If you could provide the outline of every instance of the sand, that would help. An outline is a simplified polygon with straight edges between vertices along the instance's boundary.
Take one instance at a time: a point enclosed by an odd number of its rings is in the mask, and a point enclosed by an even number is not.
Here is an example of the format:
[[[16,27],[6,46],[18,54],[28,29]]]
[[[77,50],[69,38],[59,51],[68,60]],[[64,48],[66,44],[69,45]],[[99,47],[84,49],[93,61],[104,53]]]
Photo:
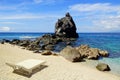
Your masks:
[[[60,56],[56,56],[50,55],[52,56],[45,56],[35,53],[32,52],[24,49],[21,49],[21,47],[15,46],[8,44],[0,44],[0,80],[120,80],[120,77],[109,73],[108,72],[104,72],[98,71],[98,70],[94,68],[89,68],[91,67],[83,65],[79,62],[80,63],[73,63],[68,61],[62,57]],[[25,60],[28,59],[37,59],[44,60],[47,62],[45,63],[46,67],[36,73],[35,73],[30,77],[29,78],[25,76],[19,75],[15,73],[13,73],[13,69],[5,64],[7,62],[13,63],[17,63],[21,61]]]

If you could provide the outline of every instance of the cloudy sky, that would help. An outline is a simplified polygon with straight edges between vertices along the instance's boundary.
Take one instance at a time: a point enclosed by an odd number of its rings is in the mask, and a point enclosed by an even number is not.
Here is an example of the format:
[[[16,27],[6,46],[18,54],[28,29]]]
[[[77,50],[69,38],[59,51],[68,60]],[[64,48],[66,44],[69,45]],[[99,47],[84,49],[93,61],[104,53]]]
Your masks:
[[[120,32],[120,0],[0,0],[0,32],[54,32],[54,30],[55,24],[58,18],[64,17],[66,12],[70,12],[70,13],[74,20],[76,24],[77,28],[77,32]]]

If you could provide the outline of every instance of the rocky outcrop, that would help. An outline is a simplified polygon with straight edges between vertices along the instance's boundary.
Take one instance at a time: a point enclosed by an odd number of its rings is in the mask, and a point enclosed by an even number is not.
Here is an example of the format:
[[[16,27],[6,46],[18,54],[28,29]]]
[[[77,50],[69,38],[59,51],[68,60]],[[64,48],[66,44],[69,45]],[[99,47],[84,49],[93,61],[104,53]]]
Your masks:
[[[99,55],[99,52],[97,48],[90,48],[89,50],[89,54],[87,58],[90,59],[98,59]]]
[[[78,34],[76,32],[76,26],[73,20],[71,15],[68,13],[66,13],[66,16],[60,19],[58,19],[57,23],[56,21],[55,29],[55,33],[57,36],[71,38],[78,38]]]
[[[22,40],[17,44],[20,46],[26,47],[30,45],[31,41],[29,40]]]
[[[74,48],[70,47],[72,46],[68,46],[64,48],[60,53],[60,55],[64,57],[66,59],[72,62],[77,62],[81,61],[81,56],[79,52],[80,51],[78,51]]]
[[[82,45],[76,48],[80,53],[83,58],[94,59],[98,59],[99,55],[98,49],[94,48],[91,48],[87,45]]]
[[[13,45],[16,45],[21,46],[28,50],[34,51],[35,53],[39,53],[40,50],[56,50],[57,51],[61,49],[58,49],[55,47],[62,43],[63,45],[63,42],[65,46],[63,46],[64,47],[67,45],[71,45],[72,43],[72,41],[76,40],[73,38],[68,38],[55,36],[54,34],[46,34],[41,37],[39,37],[33,40],[28,39],[22,40],[18,39],[14,39],[10,41],[8,40],[1,40],[0,43],[4,44],[2,43],[6,42],[9,43]],[[62,48],[62,45],[61,47]]]
[[[109,55],[107,51],[98,49],[99,48],[92,48],[87,45],[82,45],[78,47],[76,47],[76,51],[77,49],[83,58],[92,59],[98,59],[101,55],[103,57],[107,57]]]
[[[77,37],[78,39],[78,34],[76,32],[76,26],[70,14],[68,13],[66,13],[66,16],[58,20],[58,22],[56,22],[55,27],[55,33],[51,34],[46,34],[41,37],[37,38],[33,40],[30,40],[26,39],[28,40],[13,39],[13,40],[9,42],[11,44],[25,47],[27,50],[31,50],[35,52],[36,53],[37,53],[41,50],[54,50],[56,49],[56,51],[59,51],[68,45],[72,45],[72,41],[76,40]],[[64,46],[61,46],[61,49],[56,48],[59,44],[64,44]]]
[[[99,63],[96,67],[98,70],[103,71],[110,71],[110,68],[107,64],[103,63]]]
[[[99,50],[99,54],[104,57],[108,57],[109,55],[108,51],[104,50]]]
[[[77,49],[83,58],[88,57],[89,53],[87,52],[89,52],[89,48],[91,48],[87,45],[82,45],[78,47],[76,47],[76,51]]]
[[[20,40],[18,39],[14,39],[9,43],[16,45],[18,45],[20,42]]]
[[[2,40],[0,40],[1,45],[2,44],[6,43],[10,43],[10,40],[4,39]]]

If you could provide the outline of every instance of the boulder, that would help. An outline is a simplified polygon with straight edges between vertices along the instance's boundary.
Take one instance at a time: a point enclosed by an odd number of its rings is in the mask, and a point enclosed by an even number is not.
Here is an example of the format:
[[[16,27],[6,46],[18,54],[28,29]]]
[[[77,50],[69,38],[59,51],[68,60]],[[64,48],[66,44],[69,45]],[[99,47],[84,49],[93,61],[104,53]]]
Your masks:
[[[34,50],[33,53],[40,53],[40,50]]]
[[[48,45],[49,44],[54,44],[54,43],[53,39],[52,34],[47,34],[43,35],[40,41],[40,44]]]
[[[81,57],[85,58],[88,57],[91,51],[89,49],[91,48],[87,45],[82,45],[78,47],[76,47],[76,51],[77,49],[81,55]]]
[[[48,50],[44,51],[40,54],[45,55],[52,55],[52,52]]]
[[[107,64],[103,63],[99,63],[96,67],[98,70],[103,71],[110,71],[110,68]]]
[[[40,44],[40,40],[39,39],[35,39],[37,40],[31,41],[30,40],[28,44],[30,45],[26,46],[28,50],[36,51],[37,49],[39,51],[41,47],[40,48],[39,42]]]
[[[99,50],[99,54],[104,57],[108,57],[109,55],[108,51],[104,50]]]
[[[12,41],[5,39],[1,40],[6,43],[10,43]]]
[[[45,47],[45,50],[54,50],[54,45],[48,44],[50,45],[46,45]]]
[[[78,38],[78,34],[76,32],[76,26],[73,20],[71,15],[68,13],[66,13],[65,17],[64,17],[60,19],[58,19],[57,23],[56,21],[55,29],[55,33],[57,36],[71,38]]]
[[[53,37],[53,35],[51,34],[45,34],[45,36],[44,34],[39,42],[39,45],[42,51],[43,50],[54,50],[54,45],[58,43],[57,38]]]
[[[40,50],[40,46],[39,45],[31,44],[29,46],[28,45],[26,49],[29,50],[33,51],[38,50]]]
[[[58,56],[60,55],[56,53],[52,53],[53,56]]]
[[[89,50],[88,57],[86,58],[91,59],[96,59],[94,60],[98,59],[99,56],[99,52],[97,48],[90,48]]]
[[[6,42],[2,41],[0,43],[3,44]]]
[[[20,41],[19,39],[13,39],[11,42],[11,44],[18,45]]]
[[[60,50],[60,55],[64,57],[66,59],[72,62],[78,62],[82,60],[80,59],[82,59],[80,54],[79,51],[78,51],[74,48],[70,47],[72,46],[69,46],[65,47],[61,52]]]
[[[20,46],[27,47],[30,43],[32,41],[28,40],[21,40],[18,45]]]
[[[99,58],[100,54],[99,56],[99,50],[96,48],[90,48],[89,45],[82,45],[78,47],[76,47],[76,51],[77,49],[83,58],[91,59],[95,59],[95,60]]]

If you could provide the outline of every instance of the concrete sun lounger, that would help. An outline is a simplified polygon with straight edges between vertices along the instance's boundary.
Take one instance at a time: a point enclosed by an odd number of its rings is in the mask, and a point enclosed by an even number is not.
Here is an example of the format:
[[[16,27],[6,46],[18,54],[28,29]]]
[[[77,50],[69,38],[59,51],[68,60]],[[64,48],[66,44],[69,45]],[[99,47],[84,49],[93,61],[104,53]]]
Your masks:
[[[25,75],[30,76],[31,76],[33,72],[36,68],[40,69],[41,67],[45,62],[46,61],[33,59],[29,59],[24,61],[23,61],[16,64],[6,63],[7,65],[13,68],[15,72],[18,72]]]

